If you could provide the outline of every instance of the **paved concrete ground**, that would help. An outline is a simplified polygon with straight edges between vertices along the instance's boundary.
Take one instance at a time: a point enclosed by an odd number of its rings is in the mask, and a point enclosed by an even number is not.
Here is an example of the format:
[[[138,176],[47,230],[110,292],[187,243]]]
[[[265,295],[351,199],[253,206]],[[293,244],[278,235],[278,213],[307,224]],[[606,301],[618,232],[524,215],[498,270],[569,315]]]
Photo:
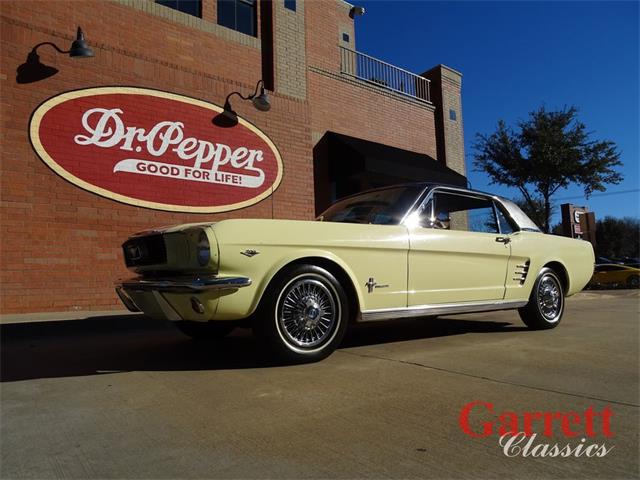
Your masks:
[[[270,365],[259,352],[259,345],[243,330],[220,344],[196,344],[168,326],[137,317],[101,317],[85,320],[2,325],[1,403],[1,477],[6,478],[521,478],[638,478],[639,346],[638,292],[597,292],[570,299],[563,323],[553,331],[533,332],[524,329],[514,311],[362,326],[352,331],[343,348],[322,363],[296,366]],[[536,443],[581,444],[604,443],[613,450],[602,458],[509,458],[502,453],[497,436],[471,439],[459,427],[459,414],[464,405],[476,399],[495,404],[495,415],[474,415],[473,428],[505,411],[583,411],[591,405],[599,411],[608,406],[614,412],[611,439],[603,436],[566,438],[556,425],[553,438]]]

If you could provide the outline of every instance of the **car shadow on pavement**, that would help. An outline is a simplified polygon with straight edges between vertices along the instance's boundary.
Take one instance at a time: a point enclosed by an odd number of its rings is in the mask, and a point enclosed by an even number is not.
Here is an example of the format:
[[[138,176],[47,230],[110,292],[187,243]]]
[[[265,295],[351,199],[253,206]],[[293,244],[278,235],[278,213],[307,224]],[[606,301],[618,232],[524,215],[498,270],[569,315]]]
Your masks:
[[[193,341],[168,324],[136,315],[95,317],[79,320],[52,321],[29,323],[0,324],[0,383],[30,379],[93,375],[133,371],[182,371],[266,368],[284,365],[271,359],[248,329],[238,329],[222,341],[212,342]],[[349,347],[424,339],[475,332],[512,332],[525,329],[508,323],[450,318],[395,320],[397,321],[355,326],[348,332],[342,347]]]
[[[522,325],[514,325],[509,322],[499,321],[471,320],[452,317],[426,317],[359,324],[355,325],[348,331],[345,339],[342,343],[341,348],[358,347],[362,346],[440,337],[472,333],[492,333],[524,331],[529,329]]]

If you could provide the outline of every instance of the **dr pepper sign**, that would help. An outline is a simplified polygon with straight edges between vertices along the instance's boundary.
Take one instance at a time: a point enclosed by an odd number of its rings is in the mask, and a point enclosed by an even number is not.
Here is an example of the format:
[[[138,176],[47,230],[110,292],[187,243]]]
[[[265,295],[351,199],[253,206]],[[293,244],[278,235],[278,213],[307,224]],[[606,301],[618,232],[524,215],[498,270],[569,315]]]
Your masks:
[[[99,87],[63,93],[44,102],[33,113],[30,125],[30,136],[33,147],[44,162],[58,174],[75,185],[105,197],[133,205],[162,210],[197,213],[223,212],[252,205],[268,197],[280,184],[283,173],[282,159],[273,142],[258,128],[240,117],[236,126],[225,128],[216,125],[211,121],[224,110],[219,106],[189,97],[150,89],[127,87]]]

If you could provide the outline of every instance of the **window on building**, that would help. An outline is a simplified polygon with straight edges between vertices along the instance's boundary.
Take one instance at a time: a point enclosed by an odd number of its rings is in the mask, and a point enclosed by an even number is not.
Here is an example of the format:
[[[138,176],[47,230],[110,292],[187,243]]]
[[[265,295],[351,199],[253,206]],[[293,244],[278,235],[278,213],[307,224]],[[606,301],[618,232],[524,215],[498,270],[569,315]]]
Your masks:
[[[449,113],[450,120],[455,121],[457,120],[457,114],[455,110],[451,109],[450,108]]]
[[[201,18],[202,14],[202,0],[156,0],[156,3],[190,15],[196,16]]]
[[[218,0],[217,9],[218,24],[251,36],[257,36],[256,13],[256,0]]]
[[[296,10],[296,0],[284,0],[284,4],[285,8],[295,12]]]
[[[342,39],[344,42],[349,43],[350,39],[350,37],[348,33],[342,33]]]

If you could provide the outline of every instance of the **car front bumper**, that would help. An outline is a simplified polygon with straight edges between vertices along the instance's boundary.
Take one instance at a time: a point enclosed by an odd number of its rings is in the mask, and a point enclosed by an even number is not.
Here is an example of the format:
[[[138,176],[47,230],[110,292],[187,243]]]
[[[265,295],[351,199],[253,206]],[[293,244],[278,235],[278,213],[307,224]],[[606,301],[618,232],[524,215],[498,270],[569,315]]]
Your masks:
[[[118,296],[127,309],[133,312],[143,312],[151,317],[162,318],[173,321],[187,320],[206,321],[212,319],[215,312],[219,296],[229,290],[235,290],[251,285],[251,279],[246,277],[232,276],[203,275],[201,276],[179,276],[167,278],[152,278],[138,277],[116,282],[115,289]]]

